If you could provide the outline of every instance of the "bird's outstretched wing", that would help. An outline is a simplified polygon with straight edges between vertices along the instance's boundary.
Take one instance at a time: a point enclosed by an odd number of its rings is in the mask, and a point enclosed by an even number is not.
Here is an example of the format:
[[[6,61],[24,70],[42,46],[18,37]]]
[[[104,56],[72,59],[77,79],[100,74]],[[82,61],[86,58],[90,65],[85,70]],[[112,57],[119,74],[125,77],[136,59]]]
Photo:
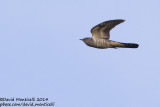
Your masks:
[[[109,39],[110,37],[110,33],[109,33],[111,29],[115,27],[117,25],[125,21],[126,20],[118,19],[116,20],[111,20],[103,22],[95,26],[91,29],[91,31],[93,38],[98,39]]]

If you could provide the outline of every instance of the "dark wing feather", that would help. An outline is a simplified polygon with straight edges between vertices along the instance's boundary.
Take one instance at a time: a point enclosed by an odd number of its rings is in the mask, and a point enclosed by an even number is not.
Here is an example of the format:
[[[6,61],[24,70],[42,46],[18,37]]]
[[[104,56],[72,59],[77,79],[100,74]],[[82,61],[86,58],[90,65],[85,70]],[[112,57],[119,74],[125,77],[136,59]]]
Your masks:
[[[126,20],[118,19],[116,20],[111,20],[103,22],[97,25],[91,29],[91,31],[93,38],[104,39],[109,39],[110,35],[109,33],[111,29],[115,27],[117,25],[125,21]]]

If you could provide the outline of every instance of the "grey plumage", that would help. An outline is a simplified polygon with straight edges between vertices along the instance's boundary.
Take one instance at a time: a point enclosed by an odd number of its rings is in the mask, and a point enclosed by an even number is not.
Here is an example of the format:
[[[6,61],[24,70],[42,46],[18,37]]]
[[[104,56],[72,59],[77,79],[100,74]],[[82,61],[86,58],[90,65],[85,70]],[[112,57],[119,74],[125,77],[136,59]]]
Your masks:
[[[117,20],[111,20],[103,22],[95,26],[91,29],[92,37],[93,38],[84,38],[79,40],[81,40],[87,45],[91,47],[103,49],[108,48],[121,48],[119,47],[124,48],[138,48],[139,45],[138,44],[130,43],[122,43],[114,41],[109,40],[110,36],[110,30],[116,26],[117,25],[125,21],[126,20],[119,19]]]

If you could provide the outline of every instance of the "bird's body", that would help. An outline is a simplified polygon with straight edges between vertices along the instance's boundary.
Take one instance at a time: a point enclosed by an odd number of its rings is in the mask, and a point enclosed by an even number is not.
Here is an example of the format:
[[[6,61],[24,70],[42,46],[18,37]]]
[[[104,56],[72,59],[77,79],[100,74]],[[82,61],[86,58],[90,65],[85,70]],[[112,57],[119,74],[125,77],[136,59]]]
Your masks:
[[[122,23],[123,22],[125,21],[123,20],[111,20],[109,21],[108,21],[101,23],[98,25],[97,25],[91,29],[92,37],[93,38],[87,38],[81,39],[85,44],[91,47],[103,49],[110,48],[138,48],[139,45],[138,44],[130,43],[122,43],[109,40],[110,36],[109,31],[110,33],[110,30],[118,24]]]
[[[86,38],[83,40],[86,44],[87,45],[91,47],[100,48],[100,49],[113,48],[137,48],[138,46],[138,44],[130,43],[122,43],[118,42],[105,39],[97,39],[95,40],[91,38]]]

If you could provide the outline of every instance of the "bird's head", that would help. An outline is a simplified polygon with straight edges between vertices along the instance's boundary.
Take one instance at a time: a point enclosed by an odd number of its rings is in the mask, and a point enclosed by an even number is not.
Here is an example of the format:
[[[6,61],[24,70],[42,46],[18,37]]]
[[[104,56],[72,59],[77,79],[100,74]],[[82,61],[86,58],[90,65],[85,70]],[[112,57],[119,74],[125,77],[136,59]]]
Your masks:
[[[82,38],[84,39],[80,39],[80,40],[85,41],[89,38]]]
[[[84,39],[79,39],[81,40],[86,44],[88,45],[93,44],[93,39],[91,38],[82,38]]]
[[[91,41],[89,40],[93,38],[82,38],[84,39],[79,39],[82,40],[84,42]]]

